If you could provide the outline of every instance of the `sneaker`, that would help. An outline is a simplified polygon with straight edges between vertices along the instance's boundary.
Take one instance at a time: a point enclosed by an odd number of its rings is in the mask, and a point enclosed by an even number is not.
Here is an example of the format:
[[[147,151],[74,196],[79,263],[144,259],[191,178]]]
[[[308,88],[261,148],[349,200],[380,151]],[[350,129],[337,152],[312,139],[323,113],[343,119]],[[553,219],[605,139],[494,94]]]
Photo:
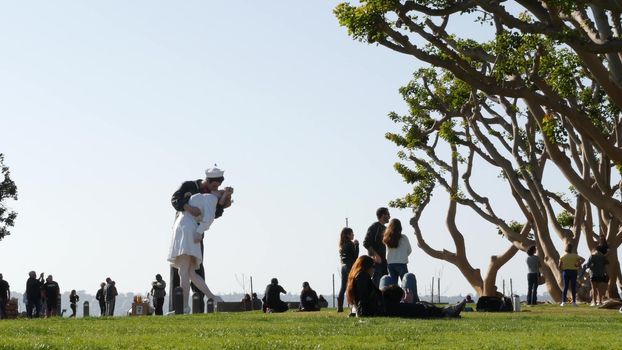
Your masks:
[[[446,317],[459,317],[460,313],[464,310],[466,304],[466,300],[464,300],[459,303],[455,305],[451,306],[449,306],[443,309],[443,315]]]
[[[567,303],[563,302],[559,305],[562,307],[564,307],[566,304]]]
[[[574,307],[578,307],[578,306],[575,301],[574,303],[573,301],[572,306]]]
[[[596,306],[599,304],[593,301],[590,303],[590,306],[594,307],[592,306]]]

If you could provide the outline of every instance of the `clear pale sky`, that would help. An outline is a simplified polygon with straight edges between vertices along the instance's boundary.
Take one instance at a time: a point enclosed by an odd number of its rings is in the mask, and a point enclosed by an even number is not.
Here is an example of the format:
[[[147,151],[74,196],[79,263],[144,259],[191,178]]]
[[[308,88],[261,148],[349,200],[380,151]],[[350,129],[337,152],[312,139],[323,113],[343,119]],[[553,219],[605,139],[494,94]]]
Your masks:
[[[397,128],[386,116],[389,111],[405,112],[406,108],[397,91],[421,63],[383,48],[352,41],[331,13],[338,1],[267,1],[56,1],[0,2],[0,149],[19,189],[19,200],[8,204],[20,214],[11,235],[0,241],[0,270],[15,292],[24,292],[28,270],[53,274],[63,290],[87,290],[93,294],[107,275],[115,279],[120,292],[147,292],[154,275],[161,272],[168,281],[167,258],[174,215],[169,198],[182,181],[204,177],[204,169],[216,163],[225,170],[225,185],[235,187],[234,204],[207,232],[205,246],[206,283],[217,293],[242,292],[242,277],[253,276],[255,289],[261,292],[270,279],[277,276],[286,290],[297,293],[304,280],[322,294],[332,293],[331,276],[339,281],[338,235],[347,218],[361,243],[367,227],[375,221],[375,210],[409,190],[392,167],[397,149],[383,135]],[[400,219],[414,248],[408,268],[419,277],[419,294],[428,294],[431,276],[442,276],[442,293],[452,295],[474,292],[455,267],[428,257],[419,249],[408,223],[410,212],[392,209],[392,215]],[[486,269],[490,254],[502,252],[508,244],[490,226],[461,209],[460,223],[467,238],[467,246],[474,266]],[[447,195],[440,190],[423,223],[427,240],[436,247],[454,250],[443,226]],[[521,253],[499,273],[499,280],[514,278],[514,289],[526,290],[525,254]],[[491,194],[508,193],[495,173],[483,180]],[[512,216],[511,198],[498,207]]]

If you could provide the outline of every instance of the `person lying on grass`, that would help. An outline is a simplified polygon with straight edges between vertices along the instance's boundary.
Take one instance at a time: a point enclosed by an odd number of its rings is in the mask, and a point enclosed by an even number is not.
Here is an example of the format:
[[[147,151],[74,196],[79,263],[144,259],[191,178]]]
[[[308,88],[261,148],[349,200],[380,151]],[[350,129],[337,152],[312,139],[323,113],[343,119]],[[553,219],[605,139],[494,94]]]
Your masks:
[[[348,277],[348,286],[346,291],[346,295],[349,303],[355,307],[357,317],[390,316],[396,317],[417,318],[458,317],[466,304],[465,300],[455,305],[444,308],[440,308],[430,303],[424,302],[412,302],[412,294],[404,292],[399,286],[394,285],[386,287],[382,292],[375,286],[372,280],[372,276],[374,271],[373,259],[366,255],[362,255],[356,260]]]

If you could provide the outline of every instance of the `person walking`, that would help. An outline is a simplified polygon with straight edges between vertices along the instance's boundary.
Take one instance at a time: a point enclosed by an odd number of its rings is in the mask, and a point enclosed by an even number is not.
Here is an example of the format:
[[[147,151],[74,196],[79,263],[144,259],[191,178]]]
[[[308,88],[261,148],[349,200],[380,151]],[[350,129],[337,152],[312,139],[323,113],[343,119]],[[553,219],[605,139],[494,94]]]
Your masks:
[[[42,303],[41,296],[43,283],[43,279],[44,273],[40,274],[39,278],[35,277],[37,276],[35,271],[29,271],[29,277],[26,283],[26,302],[27,318],[37,318],[40,316],[42,308]]]
[[[339,253],[341,264],[341,284],[337,300],[337,312],[343,312],[344,297],[347,285],[347,279],[353,264],[359,255],[359,241],[354,239],[354,233],[352,229],[348,227],[341,229],[339,244]]]
[[[388,274],[387,267],[386,252],[386,248],[383,242],[383,238],[386,227],[384,226],[389,222],[390,216],[389,210],[385,207],[380,207],[376,212],[377,222],[373,223],[368,229],[364,240],[363,245],[368,251],[368,255],[374,260],[374,273],[372,279],[375,286],[378,287],[381,277]]]
[[[572,295],[572,305],[576,307],[577,306],[576,301],[577,273],[578,270],[585,261],[585,259],[573,252],[573,243],[568,243],[565,250],[565,254],[560,258],[559,267],[562,272],[563,284],[562,301],[560,305],[562,307],[566,305],[567,292],[569,287],[570,287]]]
[[[7,318],[6,311],[6,306],[8,302],[10,299],[10,287],[9,283],[5,280],[4,281],[3,276],[0,272],[0,321],[1,319],[5,319]]]
[[[383,242],[386,247],[386,256],[389,275],[397,282],[399,277],[399,280],[403,280],[403,276],[408,272],[407,263],[408,265],[408,258],[412,251],[410,243],[407,237],[402,234],[402,227],[401,222],[397,219],[392,219],[385,231],[383,237]]]
[[[109,276],[106,280],[106,284],[104,292],[104,298],[106,305],[106,316],[114,316],[114,312],[116,297],[118,294],[115,281],[114,282]]]
[[[152,282],[152,288],[150,293],[152,297],[155,311],[155,315],[163,315],[163,310],[164,298],[166,295],[166,283],[160,274],[155,275],[156,280]]]
[[[58,316],[58,306],[59,302],[60,290],[58,283],[53,280],[53,275],[47,275],[46,281],[43,285],[43,287],[46,303],[46,317]]]
[[[105,288],[106,284],[107,283],[103,282],[100,284],[100,288],[97,292],[95,297],[99,304],[100,310],[100,316],[105,316],[106,314],[105,292]]]
[[[72,313],[70,316],[70,318],[76,318],[77,304],[80,298],[79,297],[76,292],[76,290],[72,290],[69,296],[70,302],[70,307],[72,311]]]
[[[532,244],[527,251],[528,257],[526,258],[526,262],[528,269],[527,277],[528,283],[527,301],[527,305],[537,305],[537,296],[538,280],[540,276],[540,263],[539,259],[536,255],[536,246]]]

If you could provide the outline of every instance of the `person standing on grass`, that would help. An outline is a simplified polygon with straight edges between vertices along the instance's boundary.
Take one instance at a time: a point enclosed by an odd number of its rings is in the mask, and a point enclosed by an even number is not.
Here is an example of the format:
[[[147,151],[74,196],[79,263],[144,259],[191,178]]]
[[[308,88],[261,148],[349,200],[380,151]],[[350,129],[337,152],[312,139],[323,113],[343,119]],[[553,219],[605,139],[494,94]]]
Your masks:
[[[586,265],[590,270],[590,277],[592,288],[592,299],[591,306],[602,305],[604,296],[609,279],[607,272],[606,266],[609,262],[605,255],[607,248],[603,246],[598,246],[588,260]]]
[[[573,252],[573,243],[568,243],[565,250],[565,254],[560,258],[559,267],[562,272],[563,280],[563,284],[562,301],[560,305],[562,307],[566,305],[567,292],[569,287],[570,287],[572,295],[572,305],[576,307],[577,277],[577,272],[585,260],[585,259]]]
[[[160,274],[155,275],[156,280],[152,282],[152,288],[150,293],[152,297],[155,311],[155,315],[163,315],[163,310],[164,298],[166,295],[166,283]]]
[[[59,300],[60,290],[58,283],[54,281],[52,275],[48,275],[44,284],[43,288],[46,300],[46,317],[58,316],[58,304]]]
[[[383,236],[386,228],[385,225],[389,222],[390,216],[389,209],[382,207],[376,210],[377,221],[368,228],[363,244],[368,251],[369,256],[374,260],[374,272],[372,280],[377,288],[379,284],[381,277],[388,274],[387,267],[386,252],[386,248],[383,242]]]
[[[75,290],[72,290],[69,297],[70,301],[70,307],[72,311],[72,314],[70,315],[70,319],[71,317],[75,318],[76,317],[77,303],[79,301],[79,297],[76,292]]]
[[[407,264],[409,255],[411,254],[412,250],[409,240],[406,236],[402,234],[402,227],[401,222],[397,219],[392,219],[383,234],[383,242],[386,247],[386,257],[388,265],[388,269],[389,275],[397,282],[399,276],[399,279],[403,280],[403,276],[408,272]]]
[[[348,227],[342,229],[339,242],[339,253],[341,264],[341,286],[339,291],[337,300],[338,312],[343,312],[344,297],[347,285],[348,276],[353,264],[359,255],[359,242],[354,239],[354,234],[352,229]]]
[[[527,252],[528,256],[526,262],[528,268],[528,272],[527,277],[528,282],[527,305],[537,305],[537,295],[538,281],[540,274],[540,263],[539,259],[536,255],[536,247],[537,246],[533,245],[528,248]]]
[[[105,314],[108,316],[114,316],[114,312],[116,297],[118,294],[115,282],[109,277],[106,280],[106,285],[104,291],[104,298],[106,305],[106,310]]]
[[[100,289],[97,292],[95,297],[99,304],[100,310],[100,316],[105,316],[106,314],[105,292],[105,289],[106,283],[102,282],[100,285]]]
[[[26,284],[26,296],[27,304],[26,302],[27,316],[29,318],[37,318],[41,315],[42,304],[41,295],[43,283],[43,273],[40,274],[39,278],[35,277],[37,276],[35,271],[29,271],[29,277]]]
[[[7,302],[10,300],[10,288],[9,284],[5,279],[4,281],[3,276],[0,272],[0,320],[6,318],[6,306]]]

